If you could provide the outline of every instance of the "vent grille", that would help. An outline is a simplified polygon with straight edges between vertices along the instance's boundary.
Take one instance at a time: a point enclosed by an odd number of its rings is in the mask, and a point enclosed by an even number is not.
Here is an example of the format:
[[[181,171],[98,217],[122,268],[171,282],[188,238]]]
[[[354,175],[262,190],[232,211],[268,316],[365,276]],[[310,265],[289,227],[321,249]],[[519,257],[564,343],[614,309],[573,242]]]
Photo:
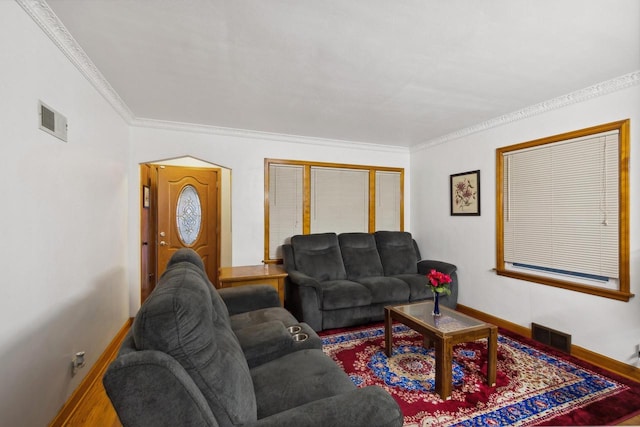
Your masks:
[[[569,354],[571,353],[571,335],[563,332],[561,332],[532,322],[532,338],[537,341],[554,348]]]
[[[41,101],[39,101],[39,128],[44,131],[66,142],[67,140],[67,120],[64,116],[48,106]]]

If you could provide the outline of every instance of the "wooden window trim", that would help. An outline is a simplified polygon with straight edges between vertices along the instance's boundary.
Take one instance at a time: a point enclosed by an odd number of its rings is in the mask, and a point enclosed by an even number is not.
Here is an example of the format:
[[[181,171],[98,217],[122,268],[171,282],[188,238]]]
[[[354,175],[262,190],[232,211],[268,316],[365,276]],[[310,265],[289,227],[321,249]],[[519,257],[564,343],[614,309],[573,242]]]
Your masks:
[[[629,136],[630,120],[628,119],[588,128],[499,148],[496,152],[496,273],[499,275],[604,297],[624,301],[628,301],[635,295],[630,292],[630,280],[629,261],[630,257],[629,240],[629,212],[630,206],[629,195],[629,167],[630,145]],[[523,149],[605,132],[619,130],[619,231],[619,286],[617,290],[603,288],[587,285],[566,280],[562,280],[513,271],[505,269],[504,252],[504,237],[503,182],[504,158],[503,154]]]
[[[277,263],[282,261],[277,259],[270,259],[269,234],[269,172],[271,164],[303,166],[303,234],[310,234],[311,220],[311,204],[310,200],[311,188],[311,167],[317,167],[365,170],[369,171],[369,217],[368,228],[371,233],[375,231],[375,213],[376,187],[375,174],[379,171],[395,172],[400,173],[400,230],[404,232],[404,168],[349,164],[305,161],[264,158],[264,262],[269,263]]]

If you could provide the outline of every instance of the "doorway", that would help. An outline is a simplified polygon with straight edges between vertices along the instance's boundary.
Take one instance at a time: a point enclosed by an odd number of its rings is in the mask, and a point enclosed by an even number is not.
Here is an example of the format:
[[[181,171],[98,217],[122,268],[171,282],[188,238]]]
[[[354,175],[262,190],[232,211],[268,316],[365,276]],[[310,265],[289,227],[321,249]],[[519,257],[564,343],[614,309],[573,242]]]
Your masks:
[[[203,260],[207,274],[212,283],[217,285],[221,254],[220,232],[221,226],[221,169],[203,162],[206,167],[184,166],[175,166],[175,164],[194,164],[176,159],[175,161],[141,164],[142,197],[141,224],[141,303],[153,291],[159,278],[165,270],[167,262],[173,253],[184,246],[194,249]]]

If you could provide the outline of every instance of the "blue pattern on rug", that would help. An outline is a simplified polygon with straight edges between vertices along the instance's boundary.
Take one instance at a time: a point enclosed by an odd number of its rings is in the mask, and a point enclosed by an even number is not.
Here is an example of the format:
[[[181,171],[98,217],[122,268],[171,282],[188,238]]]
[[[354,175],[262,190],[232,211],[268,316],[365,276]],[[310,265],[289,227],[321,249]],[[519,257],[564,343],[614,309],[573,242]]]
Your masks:
[[[502,335],[498,336],[498,348],[513,358],[509,364],[502,367],[510,382],[503,390],[494,390],[491,395],[496,395],[478,408],[452,407],[437,409],[435,413],[422,411],[414,416],[405,418],[405,422],[432,425],[482,426],[489,425],[528,425],[535,424],[620,392],[627,388],[623,385],[579,366]],[[364,370],[365,365],[374,376],[380,379],[391,393],[401,396],[411,393],[421,392],[428,396],[424,401],[436,405],[442,401],[434,392],[433,372],[435,367],[434,350],[421,347],[417,344],[411,345],[402,343],[394,345],[392,358],[388,359],[381,347],[368,346],[369,357],[367,362],[360,360],[359,368],[349,375],[356,386],[372,385],[372,375]],[[334,334],[321,337],[324,346],[336,346],[346,348],[368,339],[380,339],[384,337],[384,327],[376,327]],[[463,399],[462,385],[465,377],[464,358],[472,362],[479,357],[475,350],[461,346],[454,353],[453,374],[454,387],[458,387],[458,396],[453,396],[453,401]],[[420,336],[405,325],[393,325],[393,335],[405,334],[408,338]],[[498,398],[497,392],[508,392],[510,398]],[[450,400],[445,405],[456,404]]]
[[[385,353],[381,351],[377,352],[372,356],[368,366],[377,377],[384,381],[386,385],[403,388],[404,390],[430,392],[435,389],[435,378],[428,374],[435,371],[435,350],[416,346],[400,346],[393,349],[391,363]],[[453,367],[452,381],[454,386],[461,386],[464,376],[463,368],[454,360]],[[357,385],[363,381],[360,376],[353,382]]]

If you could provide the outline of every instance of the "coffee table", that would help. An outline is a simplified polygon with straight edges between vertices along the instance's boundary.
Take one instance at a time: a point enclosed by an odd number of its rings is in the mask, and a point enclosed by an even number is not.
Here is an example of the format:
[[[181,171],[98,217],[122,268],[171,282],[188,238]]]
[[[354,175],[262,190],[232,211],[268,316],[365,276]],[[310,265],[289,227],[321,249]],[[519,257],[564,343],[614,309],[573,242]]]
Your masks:
[[[473,341],[483,338],[487,338],[488,354],[487,384],[494,387],[496,380],[497,344],[498,326],[486,323],[440,305],[440,316],[433,316],[433,301],[424,301],[416,303],[390,306],[385,307],[385,352],[388,357],[392,357],[392,325],[395,320],[422,334],[424,338],[424,345],[427,349],[435,345],[435,390],[444,400],[450,397],[452,386],[452,352],[453,346],[460,343]]]

